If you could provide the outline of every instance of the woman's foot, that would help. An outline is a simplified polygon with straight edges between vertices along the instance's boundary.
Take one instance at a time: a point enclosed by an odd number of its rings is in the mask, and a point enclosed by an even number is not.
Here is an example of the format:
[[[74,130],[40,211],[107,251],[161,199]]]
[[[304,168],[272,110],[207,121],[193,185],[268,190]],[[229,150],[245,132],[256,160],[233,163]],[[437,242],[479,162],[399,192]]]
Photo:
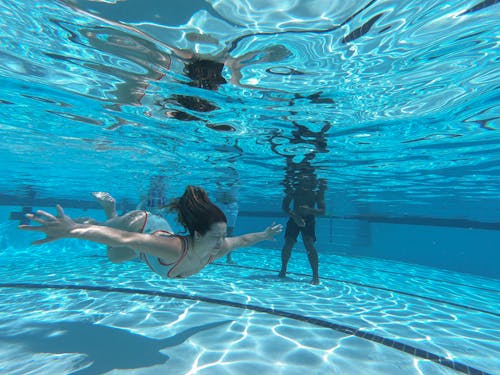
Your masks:
[[[106,218],[109,219],[113,218],[118,216],[116,210],[116,202],[115,200],[109,193],[105,192],[93,192],[92,194],[97,201],[101,206],[105,212]]]

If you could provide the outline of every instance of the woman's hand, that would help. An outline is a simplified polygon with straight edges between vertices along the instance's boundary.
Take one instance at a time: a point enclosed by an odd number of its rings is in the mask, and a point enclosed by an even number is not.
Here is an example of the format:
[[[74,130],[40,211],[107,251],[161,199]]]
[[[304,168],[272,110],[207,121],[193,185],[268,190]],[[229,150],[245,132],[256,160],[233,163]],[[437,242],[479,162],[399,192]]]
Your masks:
[[[274,236],[282,232],[283,226],[280,224],[273,223],[262,232],[249,233],[244,235],[233,237],[226,238],[225,241],[226,244],[224,250],[218,253],[216,257],[220,257],[235,249],[244,247],[248,247],[265,240],[274,240]]]
[[[282,224],[276,224],[274,221],[270,226],[265,229],[264,232],[266,236],[266,239],[271,240],[273,240],[275,235],[276,235],[282,232],[283,227]]]
[[[46,243],[70,236],[71,230],[77,227],[77,224],[72,221],[70,217],[64,214],[63,208],[59,205],[56,206],[58,213],[57,217],[47,212],[40,210],[33,214],[26,214],[27,218],[40,224],[39,226],[23,225],[19,225],[19,229],[25,230],[42,232],[46,234],[46,238],[32,242],[32,244],[38,245]]]

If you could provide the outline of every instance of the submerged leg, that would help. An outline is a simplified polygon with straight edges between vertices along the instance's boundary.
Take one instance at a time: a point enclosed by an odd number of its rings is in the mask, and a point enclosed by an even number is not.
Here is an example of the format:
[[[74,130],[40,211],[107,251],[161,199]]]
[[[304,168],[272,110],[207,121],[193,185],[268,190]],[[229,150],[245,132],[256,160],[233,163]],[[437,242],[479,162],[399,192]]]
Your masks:
[[[100,204],[104,211],[107,219],[111,219],[118,216],[116,210],[116,202],[115,200],[109,193],[105,192],[93,192],[92,194],[99,204]]]
[[[226,263],[231,264],[235,264],[235,263],[232,258],[231,252],[228,252],[226,258]],[[227,237],[233,237],[234,227],[227,227]]]
[[[147,217],[147,212],[135,210],[121,216],[117,216],[107,221],[104,225],[114,228],[132,232],[142,233]],[[114,263],[121,263],[136,258],[137,254],[133,249],[126,247],[108,247],[107,251],[107,255],[110,261]]]
[[[296,241],[292,238],[286,237],[284,246],[281,253],[281,261],[282,261],[280,273],[279,272],[279,277],[285,278],[287,270],[287,265],[291,255],[291,252]]]
[[[319,264],[317,251],[314,244],[314,239],[308,235],[303,238],[304,245],[306,249],[309,262],[313,273],[312,278],[311,284],[315,285],[319,285]]]

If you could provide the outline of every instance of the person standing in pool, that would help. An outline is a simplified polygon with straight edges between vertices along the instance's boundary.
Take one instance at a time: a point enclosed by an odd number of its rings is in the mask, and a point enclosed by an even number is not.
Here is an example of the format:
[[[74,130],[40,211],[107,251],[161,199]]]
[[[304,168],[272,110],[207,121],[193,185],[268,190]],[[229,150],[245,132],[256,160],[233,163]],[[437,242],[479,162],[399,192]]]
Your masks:
[[[157,227],[150,227],[147,220],[150,215],[147,211],[135,210],[120,216],[113,216],[102,225],[75,222],[65,214],[61,206],[57,205],[58,216],[40,210],[33,214],[27,214],[25,217],[41,225],[20,225],[19,229],[45,233],[46,238],[35,241],[32,244],[42,244],[64,238],[76,238],[108,245],[108,258],[115,263],[121,263],[138,257],[146,263],[150,269],[165,278],[184,278],[195,274],[214,260],[224,256],[234,249],[251,246],[263,240],[271,240],[282,231],[282,225],[274,223],[261,232],[250,233],[235,237],[226,237],[227,227],[227,220],[223,212],[211,201],[203,188],[189,185],[181,197],[173,199],[168,205],[169,210],[177,213],[177,220],[188,232],[187,236],[175,235]],[[106,193],[93,193],[97,198],[103,200],[103,207],[108,214],[113,215],[114,200]]]
[[[142,196],[140,201],[136,208],[138,210],[145,210],[159,216],[164,216],[167,206],[166,189],[166,183],[167,177],[160,175],[155,175],[151,177],[148,189],[146,195]]]
[[[299,234],[303,235],[302,239],[312,271],[312,277],[311,284],[315,285],[319,284],[319,267],[318,254],[315,245],[316,237],[315,228],[316,216],[325,215],[325,202],[324,195],[326,188],[326,180],[318,179],[312,161],[318,152],[327,152],[326,132],[331,128],[331,124],[327,121],[320,131],[315,132],[304,126],[292,121],[296,128],[288,142],[293,145],[298,144],[314,148],[305,155],[300,162],[294,162],[296,156],[282,154],[277,148],[282,142],[276,143],[271,139],[273,152],[286,157],[286,169],[284,182],[285,190],[285,196],[282,202],[282,209],[289,217],[285,232],[285,243],[282,249],[280,277],[285,278],[291,253]],[[293,202],[293,210],[291,207]]]
[[[290,157],[288,165],[289,173],[293,175],[291,183],[285,189],[285,196],[282,202],[282,209],[289,215],[289,219],[286,225],[285,236],[285,242],[281,255],[282,263],[279,275],[283,279],[286,275],[288,262],[290,258],[292,250],[297,240],[299,233],[302,235],[302,239],[312,271],[312,279],[311,284],[315,285],[319,285],[319,269],[318,254],[315,245],[316,238],[315,227],[315,217],[325,213],[325,208],[324,193],[326,189],[326,183],[323,179],[319,182],[310,163],[306,158],[300,163],[293,163]],[[293,201],[293,209],[290,207]]]
[[[237,219],[239,210],[238,199],[238,195],[239,187],[238,183],[239,179],[237,170],[229,167],[225,173],[225,181],[217,182],[217,189],[215,193],[215,197],[217,205],[224,213],[227,219],[227,235],[231,237],[233,234]],[[230,251],[226,258],[226,263],[234,263]]]

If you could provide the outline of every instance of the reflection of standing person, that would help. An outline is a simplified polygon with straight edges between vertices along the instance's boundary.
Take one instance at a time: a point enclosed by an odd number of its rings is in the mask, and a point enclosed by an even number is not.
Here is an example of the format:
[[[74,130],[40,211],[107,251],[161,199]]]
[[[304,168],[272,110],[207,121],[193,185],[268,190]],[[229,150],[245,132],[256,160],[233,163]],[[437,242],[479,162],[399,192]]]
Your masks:
[[[326,183],[318,180],[310,163],[306,158],[301,163],[294,163],[289,157],[287,165],[287,179],[286,194],[283,200],[282,205],[283,210],[290,216],[286,226],[285,237],[285,244],[282,250],[282,264],[279,276],[284,278],[286,275],[288,262],[290,258],[292,249],[296,242],[300,232],[306,249],[309,261],[312,271],[312,279],[311,284],[319,285],[318,256],[315,244],[316,239],[315,226],[315,216],[323,215],[325,211],[324,192],[326,189]],[[293,201],[293,209],[289,208]]]
[[[236,177],[227,179],[231,181],[224,186],[221,182],[217,186],[217,190],[215,193],[215,197],[217,206],[223,211],[226,216],[227,220],[227,236],[232,237],[236,223],[237,218],[239,209],[238,202],[238,182],[237,171],[231,168]],[[226,263],[233,263],[231,253],[228,253],[226,259]]]

